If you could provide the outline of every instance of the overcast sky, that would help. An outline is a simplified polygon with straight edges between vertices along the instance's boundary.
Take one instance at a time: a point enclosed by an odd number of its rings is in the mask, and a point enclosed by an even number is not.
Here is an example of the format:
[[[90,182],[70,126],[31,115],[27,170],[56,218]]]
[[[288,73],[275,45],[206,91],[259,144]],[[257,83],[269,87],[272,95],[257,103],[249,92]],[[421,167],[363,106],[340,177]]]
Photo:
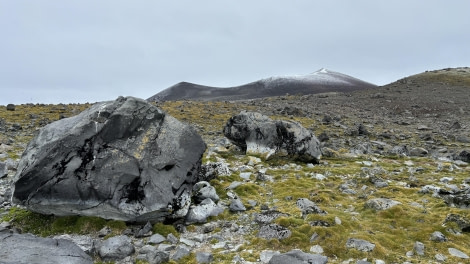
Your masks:
[[[273,76],[311,73],[323,67],[380,85],[384,85],[410,75],[425,71],[450,67],[470,66],[470,1],[412,0],[294,0],[290,1],[264,0],[201,0],[169,1],[69,0],[0,0],[0,105],[27,103],[54,103],[93,102],[116,99],[120,94],[146,98],[181,81],[221,87],[234,86]]]

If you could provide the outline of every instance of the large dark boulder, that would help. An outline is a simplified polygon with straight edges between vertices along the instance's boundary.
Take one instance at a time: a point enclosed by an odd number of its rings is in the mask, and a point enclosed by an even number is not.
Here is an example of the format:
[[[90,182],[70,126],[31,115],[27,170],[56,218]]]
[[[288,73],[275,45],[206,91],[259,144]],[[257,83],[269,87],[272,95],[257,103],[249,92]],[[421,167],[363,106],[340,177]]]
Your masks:
[[[182,218],[188,212],[192,187],[197,180],[197,174],[206,145],[202,139],[190,126],[183,124],[146,101],[130,97],[120,97],[116,100],[98,103],[76,116],[59,120],[42,128],[37,135],[28,145],[19,163],[14,186],[13,201],[33,211],[45,214],[64,215],[88,215],[127,221],[146,222],[156,222],[171,218]]]
[[[0,233],[0,263],[31,264],[29,263],[46,264],[60,264],[64,263],[77,264],[92,264],[93,262],[92,258],[88,255],[78,246],[69,240],[37,237],[30,234],[17,234],[4,231]]]
[[[239,147],[247,153],[256,154],[262,154],[266,159],[274,155],[287,156],[308,162],[318,162],[321,156],[320,144],[318,140],[312,132],[306,129],[296,122],[283,120],[275,121],[259,113],[253,112],[241,112],[240,114],[230,118],[224,128],[224,134],[231,142]]]

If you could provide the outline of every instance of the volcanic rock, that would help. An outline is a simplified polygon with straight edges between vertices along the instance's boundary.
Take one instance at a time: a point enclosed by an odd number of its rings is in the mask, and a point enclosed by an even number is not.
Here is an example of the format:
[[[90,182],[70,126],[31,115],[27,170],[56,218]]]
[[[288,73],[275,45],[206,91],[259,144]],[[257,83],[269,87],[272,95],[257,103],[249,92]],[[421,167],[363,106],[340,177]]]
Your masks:
[[[240,114],[230,118],[224,128],[224,134],[231,142],[239,147],[248,154],[260,154],[268,158],[276,154],[282,156],[287,155],[304,161],[318,163],[321,156],[320,145],[319,141],[312,132],[306,129],[296,122],[290,121],[274,121],[268,117],[256,112],[241,112]]]
[[[0,249],[1,263],[16,263],[20,264],[33,263],[43,263],[60,264],[64,263],[79,264],[93,263],[92,258],[85,253],[79,246],[68,240],[62,239],[43,238],[34,236],[30,234],[18,234],[6,232],[0,232]]]
[[[298,250],[292,250],[288,252],[283,254],[275,255],[270,259],[269,264],[299,264],[303,263],[322,264],[326,264],[328,259],[326,256],[324,256],[317,254],[311,254]]]
[[[26,206],[29,210],[45,214],[64,215],[86,215],[119,220],[141,222],[156,222],[171,218],[182,218],[187,214],[190,204],[192,187],[197,179],[197,173],[205,147],[205,144],[192,128],[180,122],[143,100],[131,97],[120,97],[116,100],[98,103],[76,116],[59,120],[42,128],[36,136],[28,145],[19,163],[14,185],[13,202]]]

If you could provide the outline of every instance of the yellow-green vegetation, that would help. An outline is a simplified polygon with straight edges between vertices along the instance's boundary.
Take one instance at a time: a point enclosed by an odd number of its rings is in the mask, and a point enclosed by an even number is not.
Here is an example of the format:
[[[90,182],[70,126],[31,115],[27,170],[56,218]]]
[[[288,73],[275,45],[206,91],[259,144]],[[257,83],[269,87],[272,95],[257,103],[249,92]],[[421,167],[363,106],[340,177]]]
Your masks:
[[[178,236],[179,235],[173,225],[168,225],[161,223],[158,223],[154,224],[152,229],[153,233],[157,233],[165,237],[171,233],[172,234],[176,236]]]
[[[110,220],[106,220],[98,217],[86,216],[52,216],[44,215],[21,209],[15,207],[9,210],[7,215],[3,216],[2,221],[9,221],[14,226],[27,233],[32,233],[43,237],[47,236],[67,233],[68,234],[94,234],[106,226],[110,228],[111,232],[110,236],[121,234],[122,231],[127,228],[126,224],[122,221]]]

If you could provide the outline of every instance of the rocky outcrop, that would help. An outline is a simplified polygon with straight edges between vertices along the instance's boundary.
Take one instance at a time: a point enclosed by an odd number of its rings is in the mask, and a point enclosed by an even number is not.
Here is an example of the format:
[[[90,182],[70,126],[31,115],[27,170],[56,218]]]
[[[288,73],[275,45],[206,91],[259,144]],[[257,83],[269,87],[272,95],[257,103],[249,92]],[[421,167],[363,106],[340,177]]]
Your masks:
[[[61,264],[63,263],[80,264],[93,263],[92,258],[88,255],[74,243],[68,240],[36,237],[30,234],[17,234],[4,231],[0,233],[0,263],[16,263],[20,264],[35,263]]]
[[[197,181],[197,173],[205,146],[200,136],[189,126],[181,123],[154,106],[142,100],[130,97],[121,97],[116,100],[98,103],[76,116],[59,120],[42,128],[37,135],[28,145],[19,163],[14,185],[13,202],[26,206],[29,210],[45,214],[64,215],[89,215],[118,220],[143,222],[150,221],[155,222],[170,218],[183,218],[189,209],[193,184]]]
[[[234,116],[229,119],[223,130],[224,134],[231,142],[239,147],[248,154],[260,154],[268,158],[274,155],[289,156],[304,161],[317,163],[321,156],[320,144],[318,140],[312,132],[306,129],[296,122],[290,121],[274,121],[268,117],[256,112],[242,112],[238,115]]]

